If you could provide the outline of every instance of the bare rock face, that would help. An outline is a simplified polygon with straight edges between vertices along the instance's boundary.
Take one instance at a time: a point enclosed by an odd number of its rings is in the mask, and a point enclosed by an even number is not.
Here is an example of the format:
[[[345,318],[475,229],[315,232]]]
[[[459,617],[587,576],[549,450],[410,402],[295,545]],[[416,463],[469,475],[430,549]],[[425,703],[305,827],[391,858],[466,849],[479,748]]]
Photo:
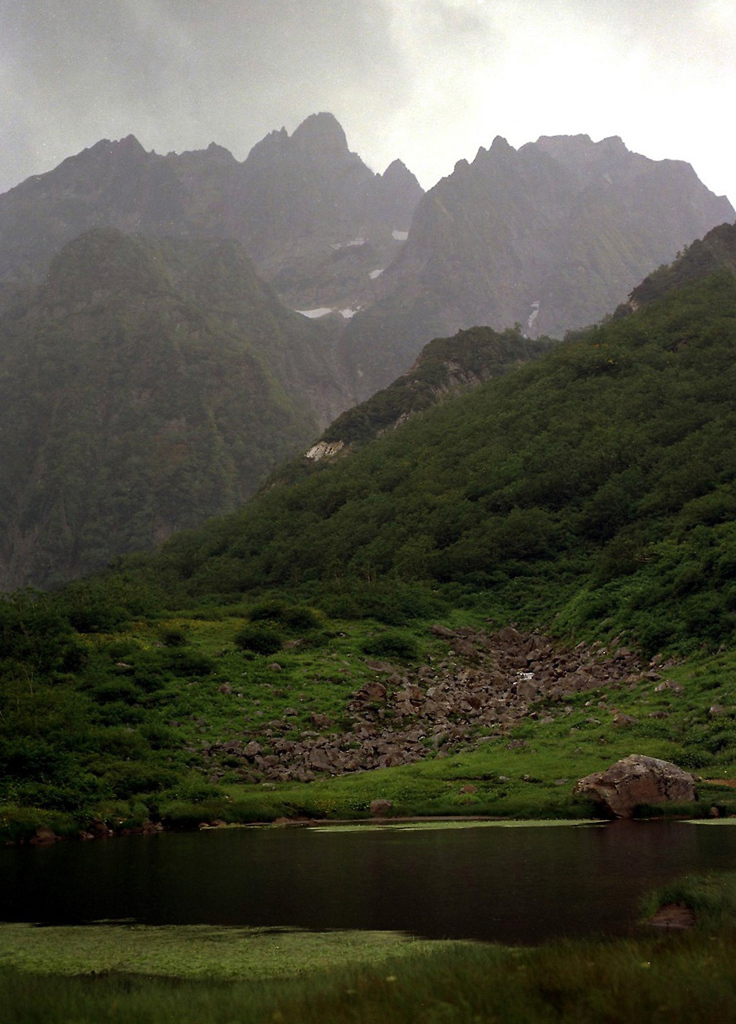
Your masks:
[[[644,803],[679,802],[691,801],[696,798],[694,778],[673,763],[643,755],[633,754],[617,762],[605,771],[592,774],[578,781],[572,794],[591,797],[604,807],[607,812],[618,818],[630,818],[636,805]]]

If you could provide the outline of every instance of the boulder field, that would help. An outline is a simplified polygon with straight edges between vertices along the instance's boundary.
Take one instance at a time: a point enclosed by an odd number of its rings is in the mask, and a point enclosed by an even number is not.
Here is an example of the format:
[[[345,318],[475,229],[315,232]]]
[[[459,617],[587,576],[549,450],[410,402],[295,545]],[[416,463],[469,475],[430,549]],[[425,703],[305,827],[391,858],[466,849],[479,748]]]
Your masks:
[[[526,717],[548,723],[573,712],[566,702],[575,693],[597,690],[594,716],[610,715],[615,726],[625,728],[635,721],[617,710],[615,692],[650,680],[655,688],[671,690],[674,698],[681,688],[662,674],[667,667],[657,658],[645,664],[627,647],[580,644],[573,649],[562,648],[540,632],[522,632],[510,626],[491,632],[465,627],[453,630],[436,624],[431,631],[447,643],[447,655],[419,666],[401,666],[384,661],[365,660],[374,677],[353,692],[339,724],[323,714],[312,715],[313,728],[294,735],[294,719],[287,708],[281,720],[272,720],[258,738],[239,735],[204,746],[200,753],[202,765],[213,784],[237,761],[236,773],[246,782],[310,781],[319,776],[336,775],[412,763],[432,754],[443,756],[505,736]],[[523,745],[526,741],[509,739],[509,747]]]

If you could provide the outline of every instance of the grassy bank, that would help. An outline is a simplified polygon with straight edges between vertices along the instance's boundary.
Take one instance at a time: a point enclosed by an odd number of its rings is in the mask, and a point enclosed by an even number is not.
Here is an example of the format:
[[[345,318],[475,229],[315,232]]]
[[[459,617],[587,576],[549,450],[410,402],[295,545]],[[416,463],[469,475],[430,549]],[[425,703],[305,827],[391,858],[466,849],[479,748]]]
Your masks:
[[[185,943],[175,945],[191,952],[177,964],[181,977],[147,977],[137,973],[103,973],[72,977],[6,968],[0,971],[0,1018],[4,1024],[99,1024],[103,1022],[150,1024],[176,1020],[186,1024],[275,1021],[304,1024],[339,1024],[343,1022],[404,1022],[414,1024],[494,1022],[509,1024],[656,1022],[671,1024],[736,1020],[736,976],[733,971],[736,937],[731,927],[678,935],[661,935],[617,942],[562,942],[538,949],[513,949],[457,943],[444,946],[378,940],[390,955],[371,959],[363,946],[364,963],[349,967],[332,942],[329,967],[314,963],[298,977],[265,978],[236,972],[228,982],[202,975],[201,946],[214,938],[187,934]],[[218,940],[226,962],[233,946],[228,938]],[[274,936],[255,939],[260,949]]]

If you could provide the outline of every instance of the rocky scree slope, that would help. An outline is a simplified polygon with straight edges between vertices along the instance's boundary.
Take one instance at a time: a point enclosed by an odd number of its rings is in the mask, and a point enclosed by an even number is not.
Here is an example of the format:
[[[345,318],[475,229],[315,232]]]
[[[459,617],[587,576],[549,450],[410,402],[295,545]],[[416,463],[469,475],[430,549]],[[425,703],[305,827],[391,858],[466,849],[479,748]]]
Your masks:
[[[536,631],[530,632],[508,627],[489,632],[468,627],[453,629],[438,625],[431,630],[448,645],[446,657],[421,666],[401,667],[386,661],[366,661],[375,677],[353,693],[340,723],[319,712],[312,715],[312,728],[293,739],[293,723],[299,711],[287,708],[282,718],[260,725],[254,720],[245,732],[188,749],[200,757],[200,768],[214,784],[234,770],[243,781],[310,781],[322,774],[336,775],[413,763],[437,751],[441,757],[505,736],[526,720],[550,723],[570,715],[572,708],[565,702],[580,692],[596,691],[596,701],[589,720],[604,716],[619,728],[628,728],[635,720],[616,710],[616,693],[643,682],[676,698],[681,688],[667,679],[661,657],[647,664],[625,647],[580,644],[572,650]],[[510,749],[527,744],[525,740],[509,740]],[[664,712],[654,711],[654,717],[667,717]]]

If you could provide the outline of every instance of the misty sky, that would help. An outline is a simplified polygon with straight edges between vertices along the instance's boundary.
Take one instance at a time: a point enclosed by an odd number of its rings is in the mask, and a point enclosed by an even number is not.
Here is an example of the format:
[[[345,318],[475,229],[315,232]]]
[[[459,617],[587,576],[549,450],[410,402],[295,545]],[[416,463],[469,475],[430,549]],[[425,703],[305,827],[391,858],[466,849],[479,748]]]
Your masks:
[[[284,126],[291,132],[310,112],[332,110],[345,128],[350,146],[376,171],[400,156],[427,187],[500,134],[517,147],[544,134],[620,135],[629,148],[654,158],[687,159],[710,189],[736,202],[736,146],[731,117],[736,104],[736,0],[0,0],[0,192],[102,139],[135,134],[146,148],[163,152],[202,148],[216,140],[241,160],[267,131]]]

